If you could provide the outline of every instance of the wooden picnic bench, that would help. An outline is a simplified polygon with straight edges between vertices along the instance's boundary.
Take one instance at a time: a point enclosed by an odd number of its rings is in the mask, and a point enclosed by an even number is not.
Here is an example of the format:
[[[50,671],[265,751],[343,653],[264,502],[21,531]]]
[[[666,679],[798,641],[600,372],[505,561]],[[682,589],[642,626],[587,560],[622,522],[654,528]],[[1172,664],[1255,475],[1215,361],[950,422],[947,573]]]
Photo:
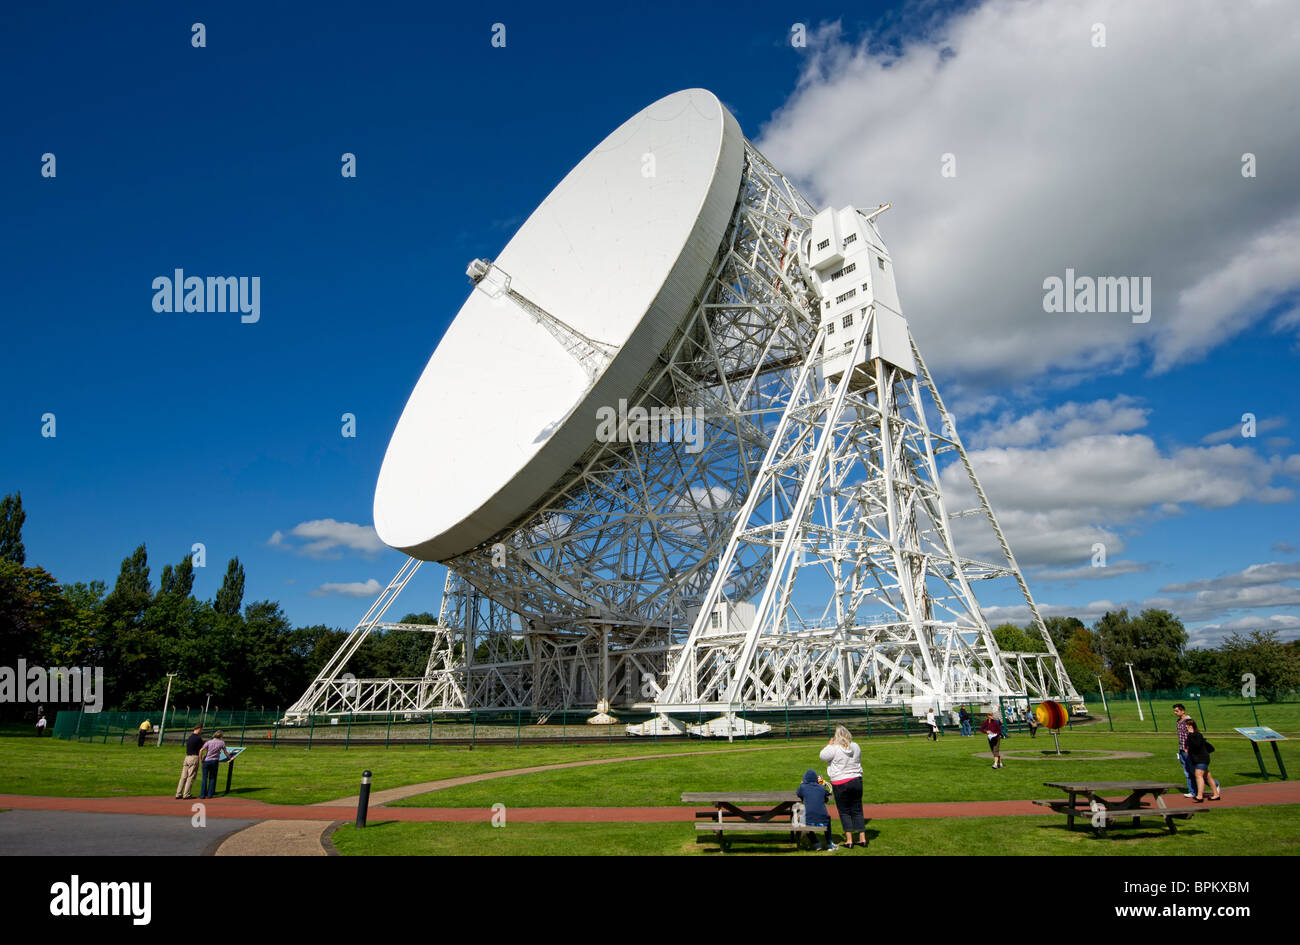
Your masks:
[[[1085,818],[1099,836],[1105,836],[1108,828],[1115,827],[1139,828],[1143,818],[1161,820],[1171,833],[1176,833],[1175,820],[1188,820],[1193,816],[1193,811],[1172,811],[1167,808],[1163,796],[1166,791],[1180,791],[1182,786],[1163,782],[1130,781],[1126,782],[1044,782],[1044,786],[1060,789],[1068,795],[1068,799],[1033,800],[1034,804],[1047,807],[1067,816],[1067,828],[1073,829],[1076,817]],[[1143,798],[1150,794],[1156,803],[1154,808],[1144,805]],[[1113,800],[1105,795],[1115,796],[1126,792],[1127,796]]]
[[[751,791],[747,792],[686,792],[681,795],[682,803],[709,804],[711,808],[695,812],[697,843],[718,841],[723,851],[727,851],[729,840],[754,835],[785,834],[798,845],[804,836],[825,833],[826,826],[795,825],[791,821],[795,804],[800,800],[794,791]]]

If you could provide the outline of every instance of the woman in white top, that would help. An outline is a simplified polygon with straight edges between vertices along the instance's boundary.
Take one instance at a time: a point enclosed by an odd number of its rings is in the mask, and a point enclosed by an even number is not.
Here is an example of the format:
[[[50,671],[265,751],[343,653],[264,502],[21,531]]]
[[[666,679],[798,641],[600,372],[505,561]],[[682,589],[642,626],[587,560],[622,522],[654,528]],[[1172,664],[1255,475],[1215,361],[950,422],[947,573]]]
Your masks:
[[[860,761],[861,754],[859,746],[854,742],[848,729],[841,725],[836,727],[834,735],[819,755],[820,759],[827,763],[827,779],[831,784],[839,817],[845,834],[845,847],[852,849],[854,845],[852,833],[856,831],[858,835],[858,845],[865,846],[866,842],[862,803],[863,772]]]

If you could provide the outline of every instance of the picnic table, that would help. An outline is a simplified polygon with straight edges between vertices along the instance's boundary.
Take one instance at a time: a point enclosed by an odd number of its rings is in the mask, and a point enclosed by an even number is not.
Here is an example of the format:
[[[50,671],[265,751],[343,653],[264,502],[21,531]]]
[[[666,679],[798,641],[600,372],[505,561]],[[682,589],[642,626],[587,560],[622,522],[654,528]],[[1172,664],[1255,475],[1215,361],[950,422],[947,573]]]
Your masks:
[[[794,808],[799,799],[793,790],[776,791],[686,792],[681,795],[682,803],[709,804],[710,808],[696,812],[697,843],[716,839],[724,852],[728,849],[728,841],[735,837],[762,834],[785,833],[797,844],[804,835],[823,833],[826,828],[822,826],[813,827],[791,823]]]
[[[1183,786],[1169,783],[1144,781],[1110,782],[1044,782],[1044,786],[1057,788],[1068,794],[1068,800],[1036,800],[1032,803],[1066,814],[1068,828],[1073,829],[1075,817],[1084,817],[1097,833],[1104,836],[1109,827],[1139,827],[1143,817],[1162,820],[1171,833],[1176,832],[1175,820],[1191,819],[1192,811],[1170,811],[1164,801],[1163,794],[1169,791],[1181,792]],[[1148,794],[1154,799],[1155,808],[1145,805],[1142,801]],[[1109,799],[1124,794],[1120,799]]]

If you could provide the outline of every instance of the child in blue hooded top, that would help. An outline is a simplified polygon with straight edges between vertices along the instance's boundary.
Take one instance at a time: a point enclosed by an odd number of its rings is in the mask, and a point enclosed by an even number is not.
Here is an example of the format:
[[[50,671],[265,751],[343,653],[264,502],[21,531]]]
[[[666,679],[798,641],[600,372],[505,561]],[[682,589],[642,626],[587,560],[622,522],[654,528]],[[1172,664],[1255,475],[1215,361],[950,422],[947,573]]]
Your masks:
[[[817,850],[833,850],[838,849],[832,840],[831,823],[826,803],[830,793],[824,785],[820,784],[817,773],[811,769],[805,772],[802,782],[796,792],[805,807],[805,824],[809,826],[825,826],[825,843],[817,839]]]

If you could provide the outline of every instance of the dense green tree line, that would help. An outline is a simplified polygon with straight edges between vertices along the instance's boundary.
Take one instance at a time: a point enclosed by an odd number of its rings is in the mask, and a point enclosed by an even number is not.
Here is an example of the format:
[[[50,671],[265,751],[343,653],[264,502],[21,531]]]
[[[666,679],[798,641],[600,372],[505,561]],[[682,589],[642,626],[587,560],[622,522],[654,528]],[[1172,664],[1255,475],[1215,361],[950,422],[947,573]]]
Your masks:
[[[345,637],[347,631],[320,625],[293,628],[277,602],[265,600],[244,604],[245,571],[237,557],[229,562],[221,585],[212,601],[194,597],[194,567],[190,556],[163,566],[157,587],[153,586],[146,547],[142,544],[124,559],[111,589],[103,582],[61,584],[43,568],[27,566],[21,535],[24,515],[19,494],[0,501],[0,665],[15,667],[20,657],[33,667],[103,667],[106,709],[161,709],[169,671],[177,674],[172,686],[172,704],[201,706],[206,699],[223,709],[288,707],[304,690]],[[420,675],[428,655],[423,634],[395,632],[374,634],[348,667],[358,678]],[[32,716],[35,706],[11,703],[0,706],[5,718]],[[408,614],[401,622],[434,623],[432,614]]]
[[[1049,617],[1043,622],[1077,691],[1096,691],[1099,677],[1105,691],[1116,692],[1131,689],[1128,663],[1132,663],[1133,675],[1142,690],[1176,690],[1190,688],[1241,690],[1244,673],[1254,675],[1257,697],[1270,701],[1284,693],[1300,689],[1300,641],[1280,643],[1277,631],[1259,630],[1230,634],[1218,648],[1187,648],[1188,635],[1180,620],[1166,610],[1148,609],[1135,616],[1123,609],[1105,614],[1090,628],[1076,618]],[[996,641],[1004,651],[1043,652],[1047,647],[1039,634],[1009,623],[993,628]]]

